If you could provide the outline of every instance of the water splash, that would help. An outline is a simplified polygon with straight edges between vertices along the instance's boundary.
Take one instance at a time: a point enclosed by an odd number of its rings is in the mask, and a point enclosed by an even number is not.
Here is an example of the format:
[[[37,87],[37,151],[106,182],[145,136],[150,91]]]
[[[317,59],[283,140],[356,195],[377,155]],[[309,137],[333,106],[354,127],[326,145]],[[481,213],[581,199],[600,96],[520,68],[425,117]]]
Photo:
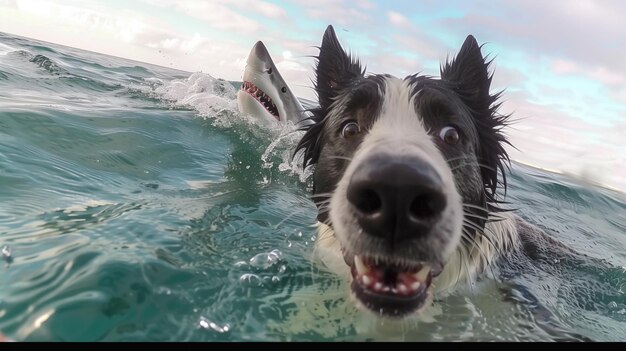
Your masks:
[[[215,118],[229,126],[229,119],[238,113],[238,109],[236,101],[236,88],[230,83],[222,79],[217,79],[208,74],[198,72],[193,74],[186,79],[182,80],[173,80],[155,88],[154,92],[159,96],[166,100],[170,101],[175,107],[189,107],[197,111],[201,116]]]
[[[276,158],[281,159],[277,169],[283,173],[297,175],[300,181],[304,183],[312,174],[312,169],[309,168],[305,169],[302,168],[303,160],[303,153],[299,152],[294,155],[293,151],[302,136],[303,132],[296,131],[294,124],[287,124],[281,135],[270,143],[262,155],[263,167],[268,168],[272,168]]]
[[[237,90],[232,83],[222,79],[215,78],[205,73],[194,73],[186,79],[164,82],[160,80],[145,81],[152,91],[152,95],[167,101],[172,104],[172,108],[191,108],[204,118],[212,121],[213,125],[220,127],[229,128],[241,123],[249,125],[254,134],[261,133],[264,140],[269,133],[269,140],[273,140],[266,148],[261,157],[265,169],[276,169],[285,174],[298,176],[301,182],[305,182],[313,172],[309,169],[302,169],[303,153],[292,154],[303,133],[292,122],[269,124],[260,122],[252,116],[244,115],[239,112],[236,99]],[[138,88],[134,90],[140,91],[142,89]],[[312,103],[304,101],[309,105]]]

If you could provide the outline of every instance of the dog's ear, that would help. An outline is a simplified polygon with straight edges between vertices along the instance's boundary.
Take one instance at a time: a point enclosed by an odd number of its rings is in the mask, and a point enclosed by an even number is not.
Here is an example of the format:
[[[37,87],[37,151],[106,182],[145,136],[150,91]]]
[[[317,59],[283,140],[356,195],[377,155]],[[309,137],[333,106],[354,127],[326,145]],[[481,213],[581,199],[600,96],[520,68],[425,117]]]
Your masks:
[[[506,176],[504,171],[505,163],[510,161],[503,144],[510,144],[501,130],[507,123],[509,116],[496,113],[501,104],[498,100],[503,92],[490,94],[490,87],[493,75],[488,72],[491,61],[486,61],[481,52],[481,48],[474,37],[469,35],[464,42],[459,52],[453,60],[445,63],[441,70],[441,79],[449,82],[457,93],[468,107],[473,117],[479,136],[478,158],[481,163],[481,172],[484,184],[487,201],[493,204],[493,208],[498,209],[494,206],[499,202],[496,198],[496,189],[501,183],[506,191]],[[502,181],[498,181],[498,170],[501,174]]]
[[[478,111],[483,111],[489,108],[491,101],[489,93],[491,81],[491,76],[488,71],[488,67],[491,62],[486,62],[481,52],[481,48],[473,36],[469,35],[465,40],[460,50],[454,59],[445,63],[441,70],[441,78],[453,83],[456,90],[460,94],[471,109]]]
[[[340,90],[344,88],[357,78],[365,76],[358,60],[351,58],[344,50],[341,46],[338,40],[333,27],[329,25],[326,30],[323,37],[316,69],[316,81],[315,88],[317,92],[321,109],[325,110],[328,108]]]

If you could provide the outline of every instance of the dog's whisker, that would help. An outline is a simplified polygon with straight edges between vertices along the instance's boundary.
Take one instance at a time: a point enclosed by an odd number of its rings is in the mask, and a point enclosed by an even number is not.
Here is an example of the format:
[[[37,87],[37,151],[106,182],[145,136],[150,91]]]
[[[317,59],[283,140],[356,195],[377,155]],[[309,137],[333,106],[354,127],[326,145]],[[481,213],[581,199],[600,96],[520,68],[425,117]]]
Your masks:
[[[352,158],[343,156],[339,156],[335,155],[336,156],[328,156],[329,158],[334,159],[338,159],[345,160],[351,162],[352,160]]]
[[[476,209],[477,209],[481,211],[489,213],[490,211],[484,207],[471,204],[463,203],[462,206],[465,207]]]
[[[449,163],[452,162],[459,160],[468,159],[469,157],[465,155],[464,156],[460,156],[446,159],[444,160]]]
[[[469,217],[480,219],[487,221],[489,220],[489,218],[484,216],[482,216],[464,211],[464,216]]]
[[[310,197],[316,198],[320,197],[329,198],[333,196],[333,194],[331,193],[316,193],[318,194],[314,194]]]
[[[318,206],[318,210],[325,210],[330,205],[331,201],[330,200],[326,200],[315,204]]]
[[[497,237],[495,233],[493,233],[490,229],[484,228],[482,228],[471,222],[465,222],[464,220],[464,228],[469,227],[476,230],[476,232],[481,235],[480,236],[481,240],[483,240],[484,239],[487,243],[491,245],[493,249],[497,251],[497,247],[495,242],[493,240],[497,241]],[[466,232],[465,232],[466,235],[470,233]]]

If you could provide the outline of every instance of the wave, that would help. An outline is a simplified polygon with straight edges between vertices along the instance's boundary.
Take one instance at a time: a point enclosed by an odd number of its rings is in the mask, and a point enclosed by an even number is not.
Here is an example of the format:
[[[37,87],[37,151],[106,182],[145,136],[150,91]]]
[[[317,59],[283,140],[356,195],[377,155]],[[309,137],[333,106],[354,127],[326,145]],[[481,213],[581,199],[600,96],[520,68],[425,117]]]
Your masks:
[[[29,61],[46,70],[51,74],[56,75],[60,75],[69,74],[66,70],[58,66],[54,61],[47,57],[43,55],[38,54],[31,58]]]
[[[17,51],[19,50],[11,46],[1,43],[0,44],[0,56],[5,55],[11,52]]]

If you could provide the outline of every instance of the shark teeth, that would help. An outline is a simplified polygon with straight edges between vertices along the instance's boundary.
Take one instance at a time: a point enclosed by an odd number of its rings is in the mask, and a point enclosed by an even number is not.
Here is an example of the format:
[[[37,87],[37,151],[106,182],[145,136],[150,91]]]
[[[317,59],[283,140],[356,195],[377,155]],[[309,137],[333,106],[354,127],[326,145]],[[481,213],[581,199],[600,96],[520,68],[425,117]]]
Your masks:
[[[267,111],[269,113],[274,116],[278,120],[280,120],[278,109],[270,97],[262,90],[253,84],[252,82],[244,81],[242,85],[241,90],[247,93],[261,104]]]

